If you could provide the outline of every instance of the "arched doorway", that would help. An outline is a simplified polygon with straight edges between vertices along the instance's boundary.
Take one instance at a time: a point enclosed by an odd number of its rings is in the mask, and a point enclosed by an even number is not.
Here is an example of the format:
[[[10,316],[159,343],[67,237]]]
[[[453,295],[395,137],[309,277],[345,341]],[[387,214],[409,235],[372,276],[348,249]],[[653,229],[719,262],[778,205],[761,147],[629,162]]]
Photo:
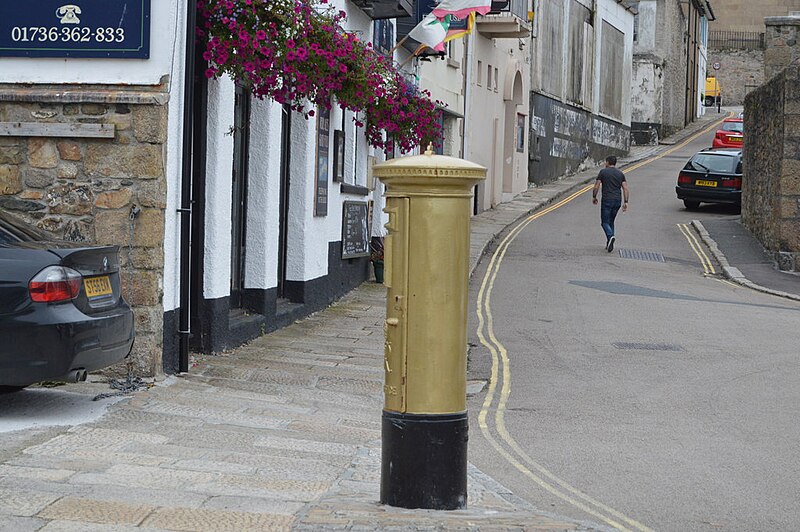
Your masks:
[[[524,93],[522,75],[519,70],[514,69],[509,72],[513,76],[512,80],[507,78],[504,99],[505,112],[504,123],[503,175],[503,187],[504,201],[511,199],[508,195],[513,196],[516,192],[514,184],[519,164],[516,156],[520,153],[524,154],[527,145],[525,132],[527,128],[525,126],[526,117],[518,112],[523,103]]]

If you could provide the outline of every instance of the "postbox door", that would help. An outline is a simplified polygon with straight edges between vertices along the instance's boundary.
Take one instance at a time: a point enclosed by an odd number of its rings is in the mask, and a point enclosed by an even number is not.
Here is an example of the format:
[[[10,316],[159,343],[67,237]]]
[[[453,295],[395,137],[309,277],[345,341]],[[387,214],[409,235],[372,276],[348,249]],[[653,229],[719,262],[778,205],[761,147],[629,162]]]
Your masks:
[[[397,412],[407,412],[407,342],[408,320],[407,311],[409,228],[409,197],[389,197],[384,211],[389,215],[389,222],[385,225],[388,234],[385,238],[385,261],[384,282],[387,289],[387,306],[385,327],[385,409]]]

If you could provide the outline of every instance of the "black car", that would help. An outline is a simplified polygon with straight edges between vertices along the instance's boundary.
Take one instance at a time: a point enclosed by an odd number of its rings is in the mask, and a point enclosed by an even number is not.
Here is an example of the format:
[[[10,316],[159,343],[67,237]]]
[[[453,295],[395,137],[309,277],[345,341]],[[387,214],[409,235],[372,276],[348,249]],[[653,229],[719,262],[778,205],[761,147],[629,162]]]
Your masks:
[[[15,391],[41,381],[77,381],[86,379],[86,373],[116,364],[130,354],[134,340],[134,323],[131,309],[121,296],[118,251],[116,246],[90,247],[75,243],[49,241],[44,234],[0,210],[0,392]]]
[[[677,198],[683,200],[686,208],[692,210],[698,208],[701,203],[731,204],[741,207],[742,169],[742,151],[737,149],[707,149],[699,152],[692,157],[680,172],[676,188]]]

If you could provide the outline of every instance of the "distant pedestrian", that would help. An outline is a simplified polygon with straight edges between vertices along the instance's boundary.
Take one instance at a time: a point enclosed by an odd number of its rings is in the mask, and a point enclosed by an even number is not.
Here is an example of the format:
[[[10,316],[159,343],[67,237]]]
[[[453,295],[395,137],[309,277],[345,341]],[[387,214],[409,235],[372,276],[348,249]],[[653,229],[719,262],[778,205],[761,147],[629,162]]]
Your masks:
[[[615,219],[620,208],[625,212],[628,206],[629,194],[628,186],[624,173],[616,168],[617,159],[614,155],[606,157],[605,166],[599,173],[592,191],[592,204],[598,204],[597,194],[602,186],[601,217],[601,224],[606,236],[606,250],[612,253],[616,239],[614,227]]]

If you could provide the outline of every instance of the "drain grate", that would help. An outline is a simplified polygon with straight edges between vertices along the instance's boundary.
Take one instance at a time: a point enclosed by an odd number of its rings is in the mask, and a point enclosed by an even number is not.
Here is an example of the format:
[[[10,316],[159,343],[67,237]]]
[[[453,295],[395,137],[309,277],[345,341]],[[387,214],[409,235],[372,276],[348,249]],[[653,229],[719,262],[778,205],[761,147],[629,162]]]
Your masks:
[[[630,249],[620,249],[619,254],[621,258],[664,263],[665,259],[662,253],[649,251]]]
[[[686,350],[681,346],[676,344],[654,343],[617,342],[611,344],[618,349],[623,350],[635,350],[679,352]]]

